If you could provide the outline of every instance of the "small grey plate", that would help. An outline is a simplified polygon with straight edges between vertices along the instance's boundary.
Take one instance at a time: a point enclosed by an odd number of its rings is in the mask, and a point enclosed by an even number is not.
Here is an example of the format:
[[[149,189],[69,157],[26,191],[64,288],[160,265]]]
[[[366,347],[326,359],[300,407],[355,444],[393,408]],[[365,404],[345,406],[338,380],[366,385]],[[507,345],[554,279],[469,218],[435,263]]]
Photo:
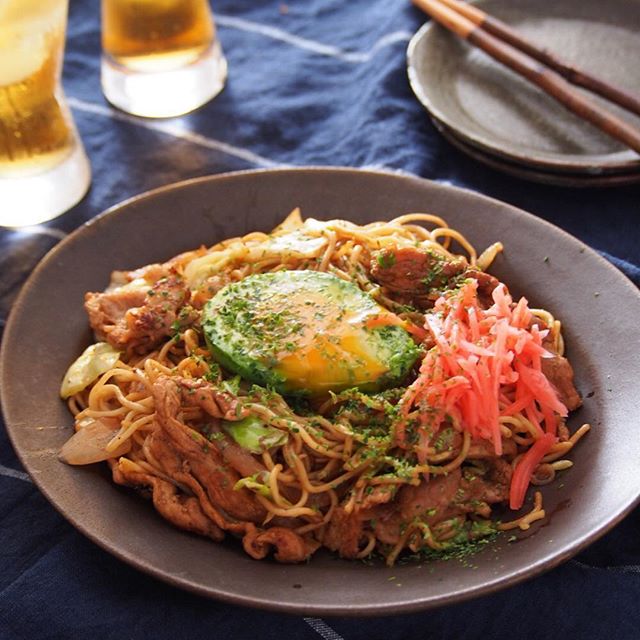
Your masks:
[[[13,308],[5,330],[0,361],[3,412],[10,438],[23,464],[45,497],[81,532],[115,556],[160,579],[205,596],[243,605],[314,615],[377,615],[414,611],[464,600],[521,582],[563,562],[610,529],[637,503],[640,492],[640,447],[637,400],[640,395],[637,349],[639,339],[640,295],[631,282],[595,252],[561,230],[525,212],[486,197],[412,177],[350,169],[321,168],[246,172],[201,178],[158,189],[122,203],[82,227],[58,244],[34,270]],[[440,214],[480,249],[500,239],[506,248],[491,270],[517,295],[526,294],[533,307],[543,306],[563,320],[565,338],[585,405],[571,417],[571,428],[588,421],[594,427],[571,457],[576,464],[559,481],[542,488],[548,519],[517,535],[517,544],[503,536],[471,558],[459,561],[402,564],[394,567],[343,560],[322,550],[304,565],[279,565],[272,560],[252,561],[233,538],[219,544],[175,529],[134,493],[112,484],[106,466],[70,467],[60,462],[56,455],[72,431],[72,419],[58,395],[61,378],[69,364],[92,340],[83,306],[84,292],[104,289],[112,269],[130,269],[255,230],[269,231],[295,206],[300,206],[305,217],[344,218],[362,224],[420,210]]]
[[[577,172],[576,173],[552,171],[534,166],[523,165],[489,153],[467,143],[439,121],[434,120],[434,124],[443,136],[455,147],[470,157],[492,168],[512,176],[539,183],[578,188],[605,188],[640,183],[640,171],[634,171],[613,173],[589,174]]]
[[[408,74],[413,91],[434,119],[443,124],[465,143],[516,163],[547,171],[579,173],[594,175],[640,170],[640,156],[568,111],[548,95],[478,49],[464,42],[437,24],[429,22],[416,33],[408,47]],[[640,95],[640,74],[638,68],[640,53],[640,0],[567,0],[551,3],[540,0],[484,0],[477,3],[483,10],[509,24],[539,46],[555,52],[564,59],[636,95]],[[634,125],[640,127],[640,118],[596,96],[588,94],[591,98]]]

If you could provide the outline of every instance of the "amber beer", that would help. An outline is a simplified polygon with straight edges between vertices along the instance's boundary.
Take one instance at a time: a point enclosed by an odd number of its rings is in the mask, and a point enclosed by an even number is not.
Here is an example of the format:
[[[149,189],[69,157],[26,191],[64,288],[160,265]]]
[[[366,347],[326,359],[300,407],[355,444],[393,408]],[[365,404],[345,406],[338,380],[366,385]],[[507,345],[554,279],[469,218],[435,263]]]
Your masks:
[[[68,120],[68,115],[57,93],[66,22],[66,0],[0,0],[0,178],[38,173],[58,164],[74,147],[74,136]]]
[[[101,73],[103,93],[113,105],[129,113],[147,117],[170,117],[184,114],[205,104],[222,90],[226,81],[227,65],[215,32],[215,28],[208,0],[102,0],[102,40],[103,50]]]
[[[39,224],[63,213],[79,202],[89,188],[91,177],[90,165],[66,104],[60,80],[65,38],[68,0],[0,0],[0,226],[15,227]]]
[[[215,36],[208,0],[103,0],[102,9],[103,31],[103,51],[116,62],[128,68],[143,71],[165,70],[182,66],[200,58],[213,43]]]

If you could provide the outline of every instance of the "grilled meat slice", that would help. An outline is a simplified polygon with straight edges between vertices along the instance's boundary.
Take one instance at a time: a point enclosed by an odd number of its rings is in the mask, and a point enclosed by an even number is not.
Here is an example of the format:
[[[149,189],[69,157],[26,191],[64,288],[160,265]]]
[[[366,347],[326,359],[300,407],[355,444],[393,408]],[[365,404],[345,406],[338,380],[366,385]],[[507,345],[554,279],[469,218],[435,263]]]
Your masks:
[[[145,282],[131,283],[110,289],[102,293],[86,293],[85,298],[85,308],[88,314],[90,324],[98,339],[106,341],[117,349],[142,351],[151,349],[171,334],[171,325],[176,321],[179,311],[188,299],[189,291],[185,282],[176,274],[161,279],[149,286]]]

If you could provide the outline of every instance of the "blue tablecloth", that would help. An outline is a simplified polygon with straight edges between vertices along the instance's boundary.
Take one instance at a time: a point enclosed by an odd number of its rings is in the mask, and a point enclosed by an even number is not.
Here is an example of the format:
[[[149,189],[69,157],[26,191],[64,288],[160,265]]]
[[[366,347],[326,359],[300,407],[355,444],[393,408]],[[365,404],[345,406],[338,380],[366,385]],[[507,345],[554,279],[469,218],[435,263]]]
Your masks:
[[[410,91],[405,70],[405,51],[408,40],[425,19],[407,0],[223,0],[214,1],[219,33],[231,70],[226,90],[212,102],[188,117],[167,121],[145,121],[113,110],[102,98],[99,77],[99,12],[97,0],[72,0],[64,74],[65,90],[94,169],[90,194],[72,211],[49,224],[29,231],[0,231],[0,321],[4,322],[18,290],[38,260],[68,232],[113,204],[142,191],[190,177],[256,167],[322,165],[387,168],[466,187],[522,207],[562,227],[599,250],[640,285],[640,187],[580,190],[537,185],[499,174],[462,155],[440,137]],[[77,533],[41,496],[19,464],[2,426],[0,430],[0,638],[239,638],[288,638],[340,640],[467,638],[639,638],[640,634],[640,513],[637,509],[605,537],[574,559],[545,575],[507,591],[441,610],[383,619],[316,619],[253,611],[199,598],[161,583],[117,561]]]

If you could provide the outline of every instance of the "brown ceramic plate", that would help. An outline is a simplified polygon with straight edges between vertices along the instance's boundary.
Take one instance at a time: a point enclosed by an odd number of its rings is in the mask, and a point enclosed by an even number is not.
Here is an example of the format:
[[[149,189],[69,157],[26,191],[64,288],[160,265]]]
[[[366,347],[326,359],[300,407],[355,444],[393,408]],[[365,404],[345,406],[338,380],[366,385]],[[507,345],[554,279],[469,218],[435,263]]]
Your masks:
[[[517,163],[549,171],[579,173],[594,175],[640,170],[640,156],[566,110],[554,100],[482,51],[463,42],[438,25],[429,22],[416,33],[408,46],[408,72],[411,85],[416,95],[434,119],[442,123],[469,145]],[[566,60],[632,93],[640,96],[640,75],[636,72],[640,53],[640,0],[567,0],[551,3],[540,0],[481,0],[477,6],[514,27],[532,41],[555,52]],[[640,118],[594,96],[594,99],[631,123],[640,126]]]
[[[4,413],[10,437],[27,471],[52,504],[85,535],[119,558],[163,580],[199,594],[239,604],[306,614],[372,615],[413,611],[463,600],[515,584],[561,563],[607,531],[636,504],[640,491],[637,399],[640,395],[637,354],[640,294],[621,273],[573,237],[529,214],[483,196],[410,177],[348,169],[305,169],[248,172],[203,178],[166,187],[125,202],[80,228],[49,253],[32,274],[14,307],[5,332],[0,371]],[[133,493],[112,484],[103,465],[75,469],[59,462],[56,454],[72,430],[72,421],[57,393],[64,370],[91,340],[82,306],[84,291],[105,288],[112,268],[127,269],[165,259],[187,249],[257,229],[270,230],[296,205],[308,216],[368,222],[418,210],[434,212],[446,218],[480,248],[501,239],[507,248],[492,270],[518,294],[526,293],[533,306],[544,305],[564,320],[566,342],[586,404],[570,419],[573,427],[589,420],[595,427],[575,452],[575,466],[558,482],[544,488],[548,520],[531,528],[518,543],[507,543],[507,535],[465,562],[410,563],[390,568],[343,560],[321,551],[307,565],[289,566],[249,559],[233,539],[220,545],[174,529]]]

